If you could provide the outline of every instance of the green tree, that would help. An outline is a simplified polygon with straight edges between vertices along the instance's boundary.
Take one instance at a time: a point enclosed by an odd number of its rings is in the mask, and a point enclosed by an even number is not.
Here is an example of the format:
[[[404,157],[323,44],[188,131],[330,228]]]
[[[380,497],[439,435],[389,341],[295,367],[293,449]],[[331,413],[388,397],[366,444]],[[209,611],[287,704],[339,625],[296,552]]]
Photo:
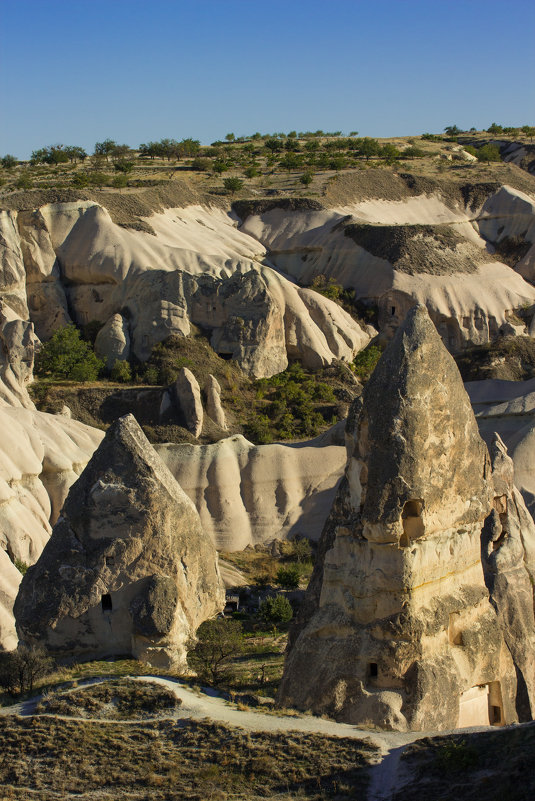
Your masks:
[[[503,126],[500,125],[494,122],[488,127],[487,132],[495,135],[504,133],[503,132]]]
[[[525,125],[521,128],[522,133],[526,136],[530,138],[530,141],[532,141],[534,136],[535,136],[535,126]]]
[[[380,156],[384,159],[387,164],[393,164],[401,155],[399,151],[394,145],[390,143],[386,143],[380,150]]]
[[[3,169],[10,169],[14,167],[18,164],[18,159],[11,154],[7,154],[2,157],[1,162]]]
[[[277,581],[284,589],[295,589],[299,587],[300,577],[301,574],[299,565],[293,563],[278,569],[277,575]]]
[[[96,142],[94,149],[94,154],[104,156],[108,160],[110,155],[112,155],[114,151],[118,144],[113,140],[108,138],[101,142]]]
[[[283,142],[273,137],[268,139],[264,143],[264,145],[267,149],[272,151],[273,153],[282,151],[284,147]]]
[[[215,684],[230,677],[232,659],[243,651],[244,645],[242,626],[239,621],[221,618],[204,621],[196,632],[196,638],[191,640],[188,645],[188,664],[201,678],[208,679]]]
[[[116,188],[121,189],[126,187],[128,183],[128,179],[126,174],[119,174],[114,177],[112,183],[113,187]]]
[[[444,130],[449,137],[454,137],[460,134],[463,131],[456,125],[452,125],[445,127]]]
[[[303,173],[304,174],[300,177],[300,181],[303,185],[308,186],[312,183],[314,175],[312,171],[308,170]]]
[[[233,194],[243,188],[243,181],[237,177],[227,177],[223,182],[225,190]]]
[[[365,157],[367,162],[370,157],[378,155],[379,151],[379,144],[377,139],[373,139],[369,137],[364,137],[359,143],[358,154]]]
[[[79,161],[83,161],[87,158],[87,154],[85,150],[81,147],[77,146],[66,146],[64,150],[65,154],[71,162],[75,163]]]
[[[225,136],[226,141],[229,142],[234,142],[235,140],[235,134],[233,133],[227,133]]]
[[[67,327],[56,330],[48,342],[42,344],[36,359],[36,374],[41,377],[49,377],[59,380],[64,379],[83,382],[96,380],[105,363],[97,357],[89,344],[81,339],[79,330],[71,323]]]
[[[364,381],[367,381],[371,375],[382,354],[381,348],[375,345],[368,345],[366,348],[358,353],[353,361],[355,374]]]
[[[262,601],[259,607],[259,617],[265,622],[270,624],[285,623],[289,622],[293,616],[293,609],[288,599],[284,595],[279,595],[275,597],[269,597]]]
[[[490,162],[497,162],[501,161],[501,158],[499,148],[495,145],[490,144],[486,144],[479,148],[476,153],[478,161],[483,162],[490,164]]]

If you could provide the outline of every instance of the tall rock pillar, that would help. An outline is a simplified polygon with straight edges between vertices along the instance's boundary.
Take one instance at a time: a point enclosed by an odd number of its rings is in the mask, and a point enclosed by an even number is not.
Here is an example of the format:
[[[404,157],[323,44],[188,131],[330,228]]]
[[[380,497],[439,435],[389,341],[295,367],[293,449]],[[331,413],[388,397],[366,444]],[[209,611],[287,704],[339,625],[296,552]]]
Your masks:
[[[291,639],[279,696],[281,702],[355,724],[367,723],[398,730],[438,729],[491,722],[501,724],[515,720],[515,670],[485,584],[481,560],[481,530],[492,504],[491,465],[455,363],[445,348],[424,306],[412,308],[378,365],[350,419],[355,429],[355,444],[320,546],[320,556]]]

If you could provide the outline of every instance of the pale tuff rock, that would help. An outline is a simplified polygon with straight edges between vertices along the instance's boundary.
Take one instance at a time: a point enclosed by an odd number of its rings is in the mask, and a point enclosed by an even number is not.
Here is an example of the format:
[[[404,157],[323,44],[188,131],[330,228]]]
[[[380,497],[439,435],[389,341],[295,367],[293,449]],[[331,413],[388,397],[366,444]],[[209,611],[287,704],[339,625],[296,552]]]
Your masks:
[[[279,699],[283,703],[356,724],[366,722],[392,729],[438,729],[489,722],[500,724],[516,720],[515,702],[517,686],[515,670],[485,585],[480,554],[481,528],[490,511],[493,494],[488,453],[478,434],[476,422],[454,361],[446,351],[424,307],[414,307],[380,361],[363,394],[361,413],[353,415],[355,446],[319,547],[319,557],[299,620],[291,638]]]
[[[26,321],[19,318],[8,305],[0,300],[0,403],[29,408],[34,407],[27,391],[27,386],[33,378],[33,369],[36,338],[34,334],[32,323]]]
[[[482,560],[486,583],[493,603],[497,611],[505,640],[512,655],[517,672],[518,686],[516,702],[516,710],[520,720],[531,720],[535,714],[535,628],[534,605],[535,555],[535,525],[525,506],[522,497],[513,484],[514,472],[513,463],[500,437],[496,435],[490,450],[493,471],[494,507],[484,526],[482,536]]]
[[[71,321],[68,309],[66,294],[61,282],[61,272],[45,221],[39,209],[35,211],[22,211],[18,213],[17,220],[22,254],[26,276],[26,292],[30,318],[40,339],[45,340],[49,339],[55,330],[67,326]]]
[[[16,560],[32,565],[38,558],[47,542],[70,486],[76,481],[103,436],[102,432],[63,416],[51,415],[19,407],[0,406],[0,429],[2,433],[0,445],[0,575],[0,605],[3,609],[0,631],[0,647],[9,648],[16,637],[12,609],[22,574],[11,564]]]
[[[69,311],[78,326],[96,320],[104,324],[127,308],[132,351],[140,360],[146,360],[154,346],[171,335],[189,334],[191,322],[209,331],[213,348],[225,358],[233,358],[249,374],[259,377],[273,375],[288,366],[288,356],[299,358],[308,366],[327,365],[337,358],[352,359],[370,338],[336,303],[297,287],[266,264],[266,249],[237,229],[233,218],[222,210],[193,206],[153,215],[149,220],[155,236],[114,225],[106,209],[90,201],[46,205],[34,212],[6,213],[0,221],[5,231],[4,258],[9,261],[9,297],[19,316],[27,318],[26,292],[30,309],[29,313],[39,336],[46,340],[55,329],[70,322]],[[112,343],[102,335],[99,347],[110,363],[116,347],[126,350],[124,325],[122,335]]]
[[[228,430],[225,413],[221,403],[221,388],[216,378],[210,374],[207,379],[205,384],[206,406],[206,412],[211,419],[223,430]]]
[[[29,319],[26,296],[25,269],[17,225],[17,216],[15,212],[0,210],[0,299],[10,307],[16,316],[25,320]]]
[[[14,609],[20,638],[26,642],[41,642],[52,652],[63,658],[98,658],[128,653],[151,664],[185,666],[185,643],[201,622],[217,613],[224,606],[224,595],[214,547],[202,529],[195,508],[150,445],[131,414],[113,423],[82,475],[70,491],[59,519],[37,564],[28,571],[23,579]]]
[[[326,438],[288,445],[280,444],[254,445],[239,434],[209,445],[156,444],[155,449],[199,511],[202,525],[218,549],[226,551],[239,551],[250,545],[270,543],[273,539],[289,539],[298,535],[318,539],[332,503],[345,462],[345,449]]]
[[[204,414],[202,404],[200,387],[197,380],[191,371],[188,368],[182,367],[179,372],[176,380],[174,384],[174,392],[177,402],[179,410],[184,418],[186,428],[197,438],[201,434]]]
[[[99,357],[105,359],[107,369],[111,370],[117,360],[122,361],[128,360],[130,356],[130,339],[128,323],[121,314],[115,314],[109,319],[99,331],[95,340],[95,351]]]

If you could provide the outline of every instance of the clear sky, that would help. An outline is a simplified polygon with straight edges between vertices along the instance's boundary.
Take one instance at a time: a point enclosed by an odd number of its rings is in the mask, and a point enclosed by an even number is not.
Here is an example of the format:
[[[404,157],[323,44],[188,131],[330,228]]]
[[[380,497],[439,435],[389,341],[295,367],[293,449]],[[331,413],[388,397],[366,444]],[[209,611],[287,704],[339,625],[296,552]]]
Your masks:
[[[27,158],[33,149],[56,143],[80,145],[92,152],[95,141],[109,137],[134,147],[151,139],[193,137],[206,144],[233,131],[236,135],[296,130],[339,130],[377,137],[442,131],[446,125],[485,128],[494,121],[507,125],[535,124],[535,0],[449,0],[151,0],[0,0],[0,152]]]

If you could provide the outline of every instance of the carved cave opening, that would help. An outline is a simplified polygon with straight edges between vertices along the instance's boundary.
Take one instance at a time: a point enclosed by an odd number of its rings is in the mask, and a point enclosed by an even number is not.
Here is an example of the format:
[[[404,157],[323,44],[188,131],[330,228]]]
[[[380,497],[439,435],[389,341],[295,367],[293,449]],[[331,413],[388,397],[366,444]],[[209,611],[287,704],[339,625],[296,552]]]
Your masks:
[[[112,611],[112,599],[110,594],[108,593],[107,593],[102,595],[101,601],[102,611],[105,612]]]

